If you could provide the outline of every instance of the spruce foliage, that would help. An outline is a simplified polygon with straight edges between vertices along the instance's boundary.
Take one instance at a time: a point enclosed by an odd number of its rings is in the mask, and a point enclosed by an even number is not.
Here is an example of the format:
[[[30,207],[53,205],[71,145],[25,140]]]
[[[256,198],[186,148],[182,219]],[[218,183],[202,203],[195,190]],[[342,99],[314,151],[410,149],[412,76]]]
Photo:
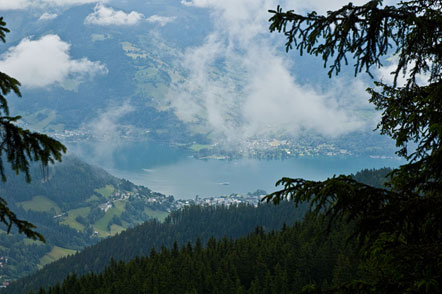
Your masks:
[[[6,181],[5,168],[5,160],[16,174],[23,172],[26,176],[27,182],[31,181],[29,169],[31,161],[39,161],[44,168],[50,163],[57,161],[61,161],[62,155],[66,150],[66,147],[58,141],[46,135],[28,130],[17,126],[20,116],[10,116],[7,98],[5,97],[11,92],[21,97],[19,81],[0,71],[0,174],[2,181]],[[35,226],[27,221],[17,218],[16,214],[8,208],[7,203],[3,198],[0,198],[0,222],[4,223],[7,227],[8,234],[12,227],[16,226],[20,233],[24,233],[27,237],[44,241],[44,237],[35,230]],[[2,17],[0,17],[0,41],[5,42],[6,33],[9,32]]]
[[[442,59],[442,0],[419,0],[403,1],[393,6],[383,6],[381,0],[374,0],[358,7],[350,3],[335,11],[329,11],[325,16],[312,12],[302,16],[291,10],[285,12],[278,6],[270,19],[270,31],[282,32],[287,36],[286,50],[294,48],[304,53],[322,56],[326,67],[328,60],[332,60],[328,76],[340,73],[342,61],[347,64],[349,55],[353,57],[356,75],[363,71],[369,73],[373,67],[380,67],[387,54],[394,54],[398,59],[393,83],[377,82],[368,91],[371,96],[370,101],[382,114],[378,127],[381,133],[394,139],[399,150],[397,154],[405,158],[407,163],[390,172],[387,189],[369,186],[358,182],[347,176],[336,176],[321,182],[298,179],[283,178],[278,183],[284,188],[267,196],[266,200],[276,203],[285,198],[291,199],[298,204],[308,202],[316,215],[325,212],[331,224],[341,220],[356,224],[352,235],[358,242],[366,264],[367,274],[360,280],[354,280],[326,293],[439,293],[442,289]],[[325,292],[320,288],[312,288],[308,291]],[[398,78],[404,76],[405,84],[399,84]]]

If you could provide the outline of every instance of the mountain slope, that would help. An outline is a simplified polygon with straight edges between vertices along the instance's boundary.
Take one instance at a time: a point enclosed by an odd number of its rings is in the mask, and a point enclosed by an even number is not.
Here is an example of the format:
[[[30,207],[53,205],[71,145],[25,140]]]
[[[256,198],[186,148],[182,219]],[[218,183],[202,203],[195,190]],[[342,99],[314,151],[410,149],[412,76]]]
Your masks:
[[[37,165],[31,167],[32,182],[27,184],[23,175],[16,175],[9,170],[7,174],[7,182],[0,183],[0,193],[7,202],[11,210],[15,212],[19,218],[27,220],[37,226],[37,231],[44,235],[46,240],[45,244],[27,239],[13,229],[12,233],[8,235],[4,230],[0,230],[0,257],[2,266],[0,268],[1,282],[19,278],[34,271],[48,263],[98,242],[101,238],[109,236],[152,218],[164,218],[169,212],[173,204],[172,199],[161,194],[152,192],[147,188],[135,185],[125,180],[116,178],[99,168],[87,164],[72,156],[65,156],[63,162],[44,169]]]
[[[152,251],[149,256],[134,259],[126,264],[113,261],[102,274],[91,274],[78,278],[73,274],[64,280],[62,286],[58,285],[47,291],[41,289],[38,293],[80,293],[231,293],[300,293],[305,286],[331,287],[357,277],[358,261],[353,254],[355,246],[345,243],[350,231],[347,226],[337,226],[328,234],[323,234],[327,223],[322,219],[308,216],[301,222],[280,232],[264,233],[259,227],[251,235],[235,240],[225,238],[221,240],[210,239],[204,249],[198,241],[193,247],[190,243],[181,247],[176,244],[169,250],[164,248],[159,251]]]
[[[290,225],[302,218],[305,209],[294,209],[293,203],[285,202],[278,206],[271,205],[261,205],[257,207],[243,205],[227,207],[206,207],[192,206],[174,212],[162,223],[155,221],[149,221],[135,228],[129,229],[114,237],[106,239],[95,245],[87,248],[75,255],[63,258],[54,263],[48,265],[31,276],[19,280],[7,288],[7,293],[25,293],[31,289],[37,290],[40,286],[47,287],[61,281],[70,273],[81,275],[91,272],[100,273],[109,263],[110,259],[127,261],[138,256],[144,256],[149,255],[152,249],[161,250],[162,246],[171,248],[175,240],[180,247],[190,241],[193,245],[198,237],[204,245],[210,237],[221,238],[237,238],[253,231],[257,226],[261,226],[267,231],[280,229],[284,223]]]
[[[204,244],[210,237],[221,238],[225,236],[235,238],[242,236],[252,231],[257,226],[263,226],[265,230],[280,229],[283,223],[290,224],[301,219],[306,207],[295,209],[292,203],[284,202],[277,206],[271,205],[261,205],[257,208],[242,205],[229,207],[204,207],[192,206],[174,212],[162,223],[155,221],[149,221],[135,228],[129,229],[114,237],[106,239],[95,245],[87,248],[73,256],[66,257],[46,266],[37,272],[12,284],[8,289],[8,293],[23,293],[25,289],[37,289],[42,285],[46,287],[61,281],[70,273],[81,275],[91,272],[100,273],[111,259],[127,261],[138,256],[144,256],[149,255],[152,248],[160,249],[162,245],[171,248],[175,240],[181,245],[194,242],[199,237]],[[358,180],[379,187],[383,185],[386,175],[392,170],[388,168],[377,170],[363,170],[351,176]],[[75,240],[75,235],[72,235],[72,240]]]

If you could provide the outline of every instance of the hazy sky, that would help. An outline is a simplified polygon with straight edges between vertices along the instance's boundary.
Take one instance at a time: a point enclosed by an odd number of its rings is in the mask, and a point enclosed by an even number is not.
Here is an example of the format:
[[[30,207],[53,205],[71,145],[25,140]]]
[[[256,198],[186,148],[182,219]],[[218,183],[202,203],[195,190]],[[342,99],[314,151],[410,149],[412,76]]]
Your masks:
[[[236,144],[255,137],[266,137],[278,134],[293,136],[315,134],[332,137],[363,129],[373,129],[374,121],[361,116],[368,108],[365,90],[369,85],[361,79],[354,79],[347,76],[334,78],[334,82],[326,89],[321,85],[301,83],[297,75],[302,74],[302,69],[296,68],[297,63],[286,54],[281,45],[286,41],[276,34],[269,34],[268,29],[269,9],[274,9],[279,3],[282,7],[304,11],[314,9],[322,12],[342,6],[347,1],[287,1],[255,0],[195,0],[182,2],[183,5],[203,8],[208,10],[214,23],[214,29],[207,37],[203,44],[186,49],[182,57],[182,65],[189,74],[189,78],[183,83],[176,86],[169,95],[170,102],[175,108],[177,116],[184,121],[205,129],[221,141]],[[223,64],[223,71],[215,70],[215,64]],[[326,69],[319,69],[318,75],[326,75]]]
[[[278,4],[285,9],[294,9],[301,12],[316,10],[321,13],[340,7],[349,1],[336,1],[316,0],[312,1],[290,0],[284,1],[262,0],[182,0],[180,4],[183,8],[190,7],[203,10],[210,16],[213,28],[202,43],[185,48],[177,48],[177,65],[187,73],[186,81],[172,85],[166,99],[178,118],[201,131],[209,133],[217,141],[234,145],[258,137],[271,137],[276,134],[296,137],[300,135],[312,134],[334,137],[360,130],[371,130],[375,125],[376,115],[367,120],[368,97],[364,90],[371,85],[368,79],[359,78],[355,79],[348,75],[337,76],[327,85],[303,82],[303,69],[295,58],[285,53],[283,46],[285,40],[277,33],[270,34],[268,30],[269,9],[275,9]],[[20,80],[24,87],[46,87],[71,79],[83,80],[107,74],[108,68],[98,60],[90,60],[87,56],[74,60],[70,55],[70,44],[54,33],[43,36],[25,38],[17,45],[12,47],[0,57],[0,69]],[[50,21],[58,17],[57,9],[69,6],[96,3],[85,17],[83,25],[107,27],[114,26],[135,26],[144,21],[180,30],[179,15],[159,15],[156,11],[142,12],[129,8],[131,1],[61,0],[0,0],[0,10],[42,9],[39,21]],[[126,100],[118,117],[124,116],[131,109]],[[387,67],[377,73],[385,79],[390,79]],[[317,75],[326,76],[326,69],[318,68]],[[110,110],[103,106],[103,119]],[[125,10],[118,9],[119,4],[124,4]],[[352,3],[359,4],[366,2],[357,0]],[[103,125],[106,119],[96,121]]]

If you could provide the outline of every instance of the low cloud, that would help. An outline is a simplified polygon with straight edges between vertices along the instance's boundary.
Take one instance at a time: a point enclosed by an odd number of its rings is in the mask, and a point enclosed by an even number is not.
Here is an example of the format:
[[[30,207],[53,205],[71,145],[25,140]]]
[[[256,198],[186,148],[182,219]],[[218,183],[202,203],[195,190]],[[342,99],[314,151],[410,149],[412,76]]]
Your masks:
[[[222,1],[208,0],[195,0],[193,1],[182,1],[182,5],[199,7],[209,9],[214,23],[214,29],[202,45],[187,49],[184,53],[180,64],[187,73],[186,80],[176,84],[171,89],[168,99],[178,118],[202,132],[208,133],[219,142],[236,144],[256,138],[268,138],[280,136],[298,137],[310,134],[329,137],[335,137],[365,128],[369,123],[360,114],[369,108],[365,91],[366,85],[360,80],[347,81],[340,78],[328,89],[324,89],[320,86],[301,83],[293,73],[296,63],[280,49],[284,41],[278,34],[268,34],[268,9],[276,9],[277,1],[263,0],[226,0]],[[357,95],[346,88],[362,90]],[[287,5],[290,9],[295,7]]]
[[[31,4],[31,1],[27,0],[13,0],[15,1],[7,0],[0,0],[0,10],[17,10],[24,9],[28,8]]]
[[[376,69],[377,78],[386,84],[393,85],[395,76],[394,72],[397,70],[399,59],[397,55],[391,55],[386,61],[383,67]],[[415,63],[411,64],[408,64],[408,70],[405,72],[401,71],[397,77],[396,82],[398,86],[405,86],[407,82],[410,77],[410,71],[409,69],[414,67]],[[423,74],[416,74],[416,83],[420,85],[427,85],[429,82],[430,75],[427,73]]]
[[[96,2],[102,3],[108,1],[98,0],[0,0],[0,10],[19,10],[31,8],[53,7],[54,6],[70,6],[81,5],[91,3],[98,3]]]
[[[28,38],[23,39],[17,46],[9,48],[7,52],[2,55],[0,59],[0,67],[2,71],[14,77],[20,81],[24,87],[45,87],[62,82],[68,78],[79,79],[83,79],[90,78],[97,74],[106,74],[107,70],[106,66],[99,62],[95,62],[91,61],[86,58],[78,59],[72,59],[69,54],[70,44],[61,40],[59,36],[50,34],[43,37],[37,40],[32,40]]]
[[[152,15],[146,19],[146,21],[151,23],[155,23],[161,26],[164,26],[169,23],[175,20],[177,18],[173,16],[171,17],[162,16],[156,15]]]
[[[98,114],[95,119],[84,124],[81,129],[92,137],[90,141],[92,148],[92,155],[89,150],[85,157],[90,158],[98,163],[104,164],[108,166],[112,165],[114,152],[123,146],[128,142],[124,138],[126,134],[130,132],[133,128],[132,126],[122,124],[121,120],[136,109],[127,102],[121,104],[109,106]],[[82,150],[76,150],[80,152]]]
[[[122,103],[124,104],[110,106],[106,109],[97,115],[96,119],[89,122],[83,127],[89,131],[97,141],[112,143],[121,143],[122,139],[122,134],[123,126],[119,122],[119,120],[128,114],[134,111],[134,107],[132,107],[128,102]]]
[[[54,13],[48,13],[47,12],[43,13],[40,17],[39,20],[50,20],[55,19],[58,15]]]
[[[120,10],[114,10],[113,8],[104,6],[103,4],[97,4],[95,7],[93,12],[87,16],[84,22],[86,24],[93,24],[105,26],[114,25],[118,25],[129,26],[134,25],[144,18],[144,15],[135,11],[131,11],[130,14]]]

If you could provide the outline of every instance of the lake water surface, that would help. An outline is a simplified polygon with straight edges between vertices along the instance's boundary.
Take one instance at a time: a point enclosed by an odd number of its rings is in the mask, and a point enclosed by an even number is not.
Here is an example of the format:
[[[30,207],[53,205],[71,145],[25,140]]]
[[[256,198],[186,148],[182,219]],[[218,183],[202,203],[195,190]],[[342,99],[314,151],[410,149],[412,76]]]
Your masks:
[[[229,160],[201,160],[193,158],[188,152],[162,146],[132,146],[114,153],[113,160],[113,165],[106,168],[113,175],[130,180],[136,184],[143,185],[154,191],[173,196],[178,199],[191,199],[198,195],[202,197],[206,197],[252,192],[258,189],[262,189],[268,192],[276,191],[275,182],[282,177],[304,178],[314,180],[321,180],[334,175],[354,173],[365,168],[395,167],[403,162],[397,159],[389,158],[351,157],[301,157],[284,160],[265,160],[251,159]]]

